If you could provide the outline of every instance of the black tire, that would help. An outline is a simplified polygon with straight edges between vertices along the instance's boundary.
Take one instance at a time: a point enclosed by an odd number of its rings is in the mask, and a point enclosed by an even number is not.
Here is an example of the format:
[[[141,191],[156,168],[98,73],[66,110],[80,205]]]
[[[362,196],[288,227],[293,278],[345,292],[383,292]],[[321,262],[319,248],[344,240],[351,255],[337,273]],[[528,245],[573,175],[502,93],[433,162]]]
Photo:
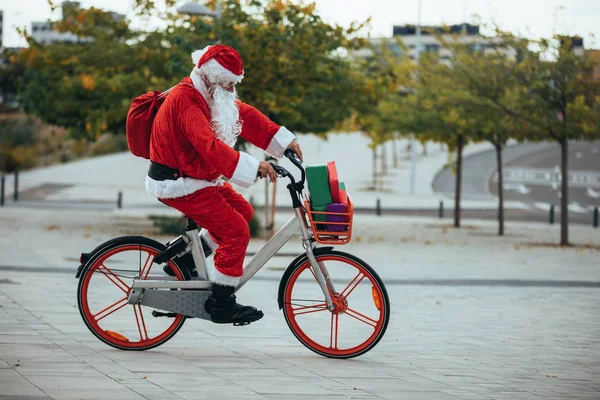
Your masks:
[[[104,255],[119,248],[134,245],[139,245],[156,250],[160,254],[166,247],[164,244],[148,238],[140,236],[125,236],[112,239],[100,245],[90,253],[89,259],[84,266],[81,272],[79,280],[77,298],[79,311],[81,316],[89,330],[100,340],[110,346],[122,350],[130,350],[139,351],[151,349],[159,346],[165,343],[173,337],[181,328],[184,324],[186,317],[182,316],[181,320],[171,333],[163,339],[158,342],[147,346],[135,347],[135,348],[123,346],[113,343],[103,337],[95,330],[86,316],[83,306],[82,289],[89,273],[94,273],[90,270],[95,263],[99,259]],[[179,266],[176,261],[170,261],[169,265],[180,273],[185,279],[189,279],[189,273],[186,268]]]
[[[328,353],[315,348],[302,337],[294,328],[288,313],[287,307],[283,306],[283,299],[289,288],[290,281],[296,271],[304,267],[308,261],[306,256],[300,256],[291,263],[285,271],[280,284],[280,288],[279,303],[289,328],[297,339],[305,346],[312,351],[325,357],[343,359],[356,357],[364,354],[374,348],[384,335],[388,325],[390,316],[390,301],[384,283],[372,267],[356,256],[343,252],[333,250],[330,248],[321,248],[315,251],[315,256],[318,261],[329,256],[334,256],[342,259],[346,259],[360,265],[368,274],[372,280],[378,287],[383,297],[382,301],[384,305],[383,320],[380,330],[375,338],[371,340],[367,347],[351,354],[341,355]],[[336,277],[332,276],[333,280]],[[328,272],[333,275],[331,271]]]

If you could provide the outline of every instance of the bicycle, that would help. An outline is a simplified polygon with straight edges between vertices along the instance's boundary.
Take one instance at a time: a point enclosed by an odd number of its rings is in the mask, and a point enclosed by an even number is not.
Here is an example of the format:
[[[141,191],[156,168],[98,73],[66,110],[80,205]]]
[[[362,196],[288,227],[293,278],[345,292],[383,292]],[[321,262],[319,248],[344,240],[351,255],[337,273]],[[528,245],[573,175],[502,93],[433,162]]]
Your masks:
[[[236,292],[241,288],[294,236],[300,232],[304,251],[289,264],[280,281],[277,300],[291,331],[302,344],[317,354],[333,358],[349,358],[361,355],[372,349],[381,339],[386,331],[390,315],[390,304],[386,288],[378,275],[366,262],[350,254],[334,250],[332,246],[319,247],[319,244],[345,244],[351,239],[353,204],[349,201],[349,212],[340,214],[347,220],[336,223],[345,227],[334,232],[323,230],[324,223],[317,222],[317,213],[310,210],[308,196],[303,194],[306,175],[305,169],[292,150],[284,154],[301,171],[301,180],[296,182],[292,174],[283,167],[272,164],[279,177],[291,179],[287,187],[291,196],[294,215],[247,263]],[[205,258],[196,223],[188,218],[185,234],[166,244],[141,236],[128,236],[115,238],[100,245],[90,253],[82,253],[76,276],[79,280],[77,297],[80,313],[86,325],[95,336],[108,345],[123,350],[147,350],[164,344],[180,330],[187,318],[211,319],[203,306],[210,294],[212,283],[207,279]],[[174,276],[150,274],[155,267],[161,272],[166,263],[171,269]],[[340,335],[340,325],[351,334]]]

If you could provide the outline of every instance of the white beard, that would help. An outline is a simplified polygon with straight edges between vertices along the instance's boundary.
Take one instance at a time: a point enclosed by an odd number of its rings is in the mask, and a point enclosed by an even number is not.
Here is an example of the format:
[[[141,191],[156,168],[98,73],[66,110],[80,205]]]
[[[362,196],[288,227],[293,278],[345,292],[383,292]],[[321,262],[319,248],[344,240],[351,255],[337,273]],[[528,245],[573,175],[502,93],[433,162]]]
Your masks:
[[[237,98],[237,92],[228,92],[219,85],[215,85],[209,88],[209,92],[213,98],[213,103],[210,107],[211,115],[211,125],[217,137],[223,142],[233,148],[242,130],[242,122],[239,118],[239,109],[235,101]]]

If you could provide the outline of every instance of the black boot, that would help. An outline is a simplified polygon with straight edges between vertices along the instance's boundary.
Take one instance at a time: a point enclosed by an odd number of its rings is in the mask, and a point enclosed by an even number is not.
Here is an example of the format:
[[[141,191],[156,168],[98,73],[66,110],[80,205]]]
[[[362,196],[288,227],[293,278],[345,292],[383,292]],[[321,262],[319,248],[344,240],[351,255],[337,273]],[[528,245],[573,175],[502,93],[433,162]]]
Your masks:
[[[190,275],[197,277],[197,272],[195,271],[195,267],[193,259],[190,251],[180,258],[184,259],[186,266],[192,271]],[[211,250],[202,235],[200,238],[203,250],[204,250],[204,257],[207,258],[212,254],[212,250]],[[168,263],[163,266],[163,270],[167,275],[171,276],[175,276],[175,275]]]
[[[205,309],[211,316],[211,321],[215,323],[232,323],[238,326],[246,325],[260,319],[264,316],[263,312],[251,306],[246,306],[236,303],[236,296],[233,295],[235,288],[231,286],[225,286],[213,284],[212,289],[212,294],[205,303]]]

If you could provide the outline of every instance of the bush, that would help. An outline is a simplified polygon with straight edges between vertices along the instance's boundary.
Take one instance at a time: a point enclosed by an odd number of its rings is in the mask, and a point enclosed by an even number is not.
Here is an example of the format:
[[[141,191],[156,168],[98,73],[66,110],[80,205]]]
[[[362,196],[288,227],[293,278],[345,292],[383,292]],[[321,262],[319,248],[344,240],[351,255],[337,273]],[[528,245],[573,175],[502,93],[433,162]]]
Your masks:
[[[164,216],[152,215],[148,217],[153,223],[154,226],[160,229],[160,233],[166,235],[179,235],[185,233],[186,218],[183,216],[178,217]]]
[[[259,237],[261,234],[262,228],[260,219],[254,215],[252,219],[249,224],[250,234],[251,237],[254,238]]]
[[[90,145],[90,156],[96,156],[109,154],[124,151],[128,149],[126,137],[122,135],[115,135],[107,133],[100,136],[95,142]]]
[[[166,235],[179,235],[185,233],[185,226],[187,222],[185,216],[176,217],[166,216],[152,215],[148,217],[153,223],[154,226],[160,229],[160,233]],[[253,238],[259,237],[262,229],[260,220],[254,215],[249,224],[250,236]]]

